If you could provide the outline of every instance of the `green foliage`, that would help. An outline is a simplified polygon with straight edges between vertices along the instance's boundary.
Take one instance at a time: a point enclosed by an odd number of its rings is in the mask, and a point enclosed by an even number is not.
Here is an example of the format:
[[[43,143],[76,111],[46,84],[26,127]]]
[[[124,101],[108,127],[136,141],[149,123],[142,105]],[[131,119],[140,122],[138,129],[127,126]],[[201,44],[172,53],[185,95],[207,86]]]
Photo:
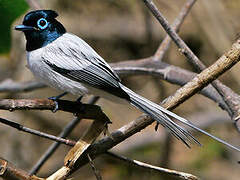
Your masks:
[[[0,54],[5,54],[9,52],[11,45],[11,26],[14,20],[25,12],[28,8],[28,6],[25,0],[0,0],[0,18],[1,22],[0,27]]]
[[[215,141],[210,141],[212,142],[208,142],[204,143],[204,145],[205,149],[201,151],[198,155],[198,157],[191,165],[191,167],[195,167],[194,168],[199,170],[200,169],[204,169],[208,168],[208,165],[213,161],[222,158],[226,158],[227,156],[226,152],[223,146],[219,143]]]

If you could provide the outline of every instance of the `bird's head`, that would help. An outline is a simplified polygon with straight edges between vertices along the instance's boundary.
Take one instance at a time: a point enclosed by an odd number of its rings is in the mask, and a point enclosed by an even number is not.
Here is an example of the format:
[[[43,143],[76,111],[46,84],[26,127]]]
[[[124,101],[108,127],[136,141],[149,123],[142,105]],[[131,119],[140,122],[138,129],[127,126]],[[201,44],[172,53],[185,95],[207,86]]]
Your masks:
[[[55,11],[51,10],[39,10],[35,11],[32,11],[25,15],[22,25],[15,26],[15,30],[22,31],[24,32],[27,41],[27,45],[26,47],[27,51],[31,51],[45,46],[55,40],[66,32],[66,31],[62,24],[55,19],[58,15]]]

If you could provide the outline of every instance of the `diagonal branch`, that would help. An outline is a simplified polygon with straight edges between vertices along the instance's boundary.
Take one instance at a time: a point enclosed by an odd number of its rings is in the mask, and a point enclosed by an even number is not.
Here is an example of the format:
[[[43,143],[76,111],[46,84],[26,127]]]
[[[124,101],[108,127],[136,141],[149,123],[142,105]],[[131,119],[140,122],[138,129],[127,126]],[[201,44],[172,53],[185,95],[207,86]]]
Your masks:
[[[165,101],[162,105],[165,108],[171,110],[195,94],[195,93],[203,88],[229,69],[239,61],[240,61],[240,40],[233,44],[231,49],[220,58],[211,66],[203,71],[199,74],[191,81],[178,90],[173,96]],[[88,159],[85,154],[89,154],[93,158],[105,152],[134,134],[135,134],[155,121],[148,116],[144,115],[124,126],[111,134],[111,137],[107,137],[102,139],[91,145],[79,159],[75,162],[75,166],[68,172],[67,176],[71,175],[75,171],[88,162]]]
[[[133,160],[124,156],[119,155],[109,151],[105,153],[114,158],[118,159],[131,165],[132,165],[145,169],[154,171],[159,173],[163,175],[167,175],[171,177],[178,178],[176,179],[191,180],[198,180],[199,178],[191,174],[168,169],[156,166],[142,162],[137,160]]]
[[[193,79],[197,74],[192,72],[173,65],[171,65],[161,61],[156,62],[152,56],[145,61],[145,59],[141,60],[132,60],[116,63],[112,63],[111,65],[118,74],[122,76],[139,75],[148,75],[155,76],[158,78],[166,80],[168,82],[182,86]],[[209,85],[200,91],[199,93],[207,97],[212,100],[218,104],[218,106],[230,113],[228,107],[214,87],[210,84]]]
[[[39,178],[35,176],[31,176],[25,171],[21,169],[17,168],[11,163],[4,159],[0,157],[0,178],[2,178],[8,180],[43,180],[43,178]]]
[[[188,0],[183,7],[180,12],[178,16],[174,21],[172,27],[174,31],[178,32],[184,20],[190,11],[192,7],[196,1],[197,0]],[[155,53],[153,57],[154,61],[155,60],[161,61],[163,58],[168,49],[169,49],[171,41],[171,38],[167,35],[161,43],[159,47]]]
[[[60,137],[55,137],[57,136],[52,135],[36,130],[26,127],[20,124],[6,119],[0,118],[0,123],[2,123],[9,126],[14,128],[20,131],[21,131],[35,135],[51,140],[57,141],[63,143],[67,145],[69,145],[73,146],[74,144],[71,140],[67,140]]]
[[[177,171],[159,167],[155,166],[135,160],[119,155],[109,151],[105,153],[105,154],[117,159],[121,160],[131,165],[133,165],[137,166],[141,168],[152,170],[157,172],[163,175],[167,175],[173,177],[181,179],[198,179],[197,177],[191,174]],[[15,168],[14,167],[14,171],[10,170],[13,166],[12,165],[7,167],[3,164],[7,163],[6,161],[0,158],[0,168],[2,163],[2,169],[8,168],[11,174],[17,179],[21,179],[26,174],[28,174],[24,179],[42,179],[35,176],[33,176],[33,170],[29,173],[27,173],[19,169]],[[48,134],[39,132],[40,133],[34,133],[37,131],[32,129],[28,128],[29,130],[25,132],[49,139],[57,142],[54,143],[61,143],[69,146],[73,146],[78,142],[66,139],[65,139]],[[16,129],[21,130],[25,129],[26,127],[16,123],[15,122],[15,126],[11,126]],[[96,169],[93,164],[90,165],[94,167],[92,167],[96,176],[100,179],[101,177],[99,173]],[[12,125],[10,124],[14,122],[9,123],[11,121],[5,120],[3,121],[8,121],[7,125]],[[88,159],[92,164],[91,159],[91,157],[90,159],[88,154],[87,155]],[[5,174],[0,172],[0,177]],[[24,127],[20,129],[16,126],[19,126]]]
[[[181,52],[186,56],[189,61],[197,71],[197,72],[201,72],[202,70],[206,68],[205,66],[197,57],[186,44],[179,36],[170,25],[166,19],[160,12],[156,6],[152,1],[153,0],[143,0],[143,1],[145,4],[153,14],[158,21],[161,25],[178,47],[180,51]]]
[[[207,69],[206,69],[199,74],[191,81],[177,91],[172,97],[168,99],[163,103],[163,107],[170,109],[170,110],[189,98],[219,76],[230,68],[240,60],[240,40],[233,44],[232,48],[220,58],[220,59]],[[86,152],[88,154],[93,158],[105,152],[109,149],[121,142],[132,135],[140,131],[155,121],[147,116],[141,116],[141,117],[116,131],[112,133],[110,137],[103,138],[103,139],[91,145]],[[68,175],[72,174],[75,171],[80,167],[88,162],[88,159],[85,154],[79,158],[76,163],[73,169],[69,173]],[[52,101],[45,100],[46,104],[48,105],[49,109],[54,109],[55,105]],[[71,102],[65,101],[61,101],[65,104],[71,104]],[[40,107],[33,107],[36,108],[42,108],[42,103]],[[68,110],[72,113],[73,108]],[[9,100],[4,101],[9,103]],[[31,107],[30,105],[26,107]],[[19,107],[23,108],[22,106]]]
[[[38,161],[33,167],[30,171],[29,174],[32,174],[30,175],[36,174],[43,165],[57,149],[59,146],[61,142],[54,142],[45,152]],[[72,131],[77,125],[80,122],[81,118],[77,117],[72,120],[72,121],[67,124],[59,135],[59,137],[64,138],[66,138]],[[91,98],[88,102],[88,104],[95,104],[99,98],[99,97],[94,96],[96,97]]]
[[[203,71],[206,67],[191,50],[179,36],[169,24],[165,17],[162,15],[156,6],[152,1],[153,0],[142,0],[145,4],[153,14],[165,30],[175,43],[178,47],[181,52],[187,57],[187,59],[198,72]],[[232,113],[231,116],[233,120],[237,121],[239,119],[240,115],[240,98],[232,97],[229,98],[229,94],[236,94],[229,88],[224,88],[222,87],[226,87],[218,80],[211,82],[214,87],[223,98],[226,103],[229,107]],[[238,125],[238,123],[236,123],[237,128],[240,129]]]
[[[14,82],[14,81],[10,79],[7,79],[3,81],[0,84],[0,92],[7,92],[11,93],[22,92],[26,92],[31,91],[42,88],[43,88],[47,86],[43,84],[35,81],[21,82]]]

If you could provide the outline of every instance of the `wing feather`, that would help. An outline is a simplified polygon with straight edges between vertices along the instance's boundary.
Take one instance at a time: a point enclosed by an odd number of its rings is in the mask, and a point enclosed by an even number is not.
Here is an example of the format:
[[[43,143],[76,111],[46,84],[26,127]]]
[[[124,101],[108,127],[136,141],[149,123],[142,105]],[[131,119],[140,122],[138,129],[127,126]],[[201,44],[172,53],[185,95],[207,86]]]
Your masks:
[[[129,100],[128,94],[121,88],[119,84],[120,80],[116,73],[112,69],[88,44],[78,37],[74,35],[69,34],[64,37],[56,43],[51,43],[52,45],[46,48],[43,54],[42,53],[42,58],[47,65],[51,67],[52,70],[57,72],[62,75],[72,80],[82,83],[87,84],[93,87],[106,91],[119,97],[124,98]]]

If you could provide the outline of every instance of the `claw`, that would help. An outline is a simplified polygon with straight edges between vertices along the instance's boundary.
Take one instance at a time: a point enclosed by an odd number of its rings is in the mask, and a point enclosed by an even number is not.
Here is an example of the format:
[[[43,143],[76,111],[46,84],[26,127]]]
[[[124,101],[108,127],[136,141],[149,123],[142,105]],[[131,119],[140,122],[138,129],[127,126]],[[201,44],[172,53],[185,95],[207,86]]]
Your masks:
[[[81,103],[81,101],[83,97],[83,95],[79,97],[76,101],[76,102]]]
[[[80,108],[80,112],[85,112],[85,110],[84,106],[83,106],[81,101],[83,96],[84,95],[81,96],[75,101],[79,104]]]
[[[155,126],[155,131],[157,131],[159,126],[159,125],[158,121]]]
[[[57,100],[55,100],[51,99],[54,101],[55,105],[55,108],[51,111],[54,113],[55,113],[59,110],[59,106]]]
[[[52,100],[53,102],[54,100],[55,106],[55,108],[51,111],[54,113],[58,111],[59,110],[59,106],[57,101],[62,97],[66,95],[68,93],[66,92],[63,93],[57,96],[49,97],[48,99]]]
[[[59,99],[67,94],[67,92],[65,92],[57,96],[53,96],[48,98],[49,99],[55,101]]]

